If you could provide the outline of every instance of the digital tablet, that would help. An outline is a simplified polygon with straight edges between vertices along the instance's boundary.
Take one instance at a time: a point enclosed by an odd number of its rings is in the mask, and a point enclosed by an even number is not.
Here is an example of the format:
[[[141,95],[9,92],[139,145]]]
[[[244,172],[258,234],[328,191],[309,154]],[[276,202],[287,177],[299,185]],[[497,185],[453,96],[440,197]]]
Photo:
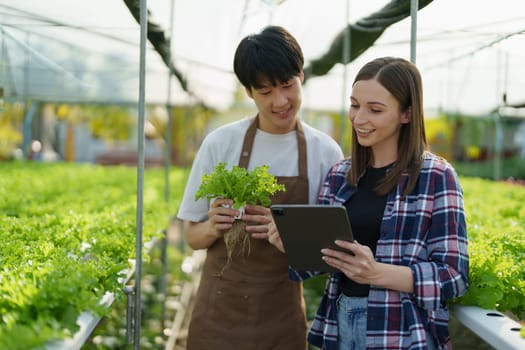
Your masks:
[[[352,231],[346,210],[344,206],[293,204],[271,205],[271,212],[280,235],[291,267],[297,270],[310,270],[330,272],[337,270],[326,264],[322,259],[322,253],[319,251],[324,248],[329,248],[341,250],[341,248],[335,245],[334,240],[342,240],[353,241]]]

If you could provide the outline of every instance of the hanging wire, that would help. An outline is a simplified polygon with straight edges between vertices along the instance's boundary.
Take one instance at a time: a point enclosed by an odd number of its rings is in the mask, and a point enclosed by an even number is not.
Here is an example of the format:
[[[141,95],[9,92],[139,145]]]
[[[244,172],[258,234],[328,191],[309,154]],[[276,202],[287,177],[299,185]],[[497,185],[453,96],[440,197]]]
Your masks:
[[[7,30],[4,26],[0,25],[0,32],[17,44],[26,52],[30,54],[43,64],[54,71],[62,74],[74,81],[78,84],[86,87],[93,88],[93,85],[82,80],[78,78],[71,72],[65,69],[59,64],[55,62],[51,59],[43,55],[30,46],[25,43],[17,38]]]
[[[113,41],[130,45],[135,46],[137,43],[133,41],[125,39],[119,36],[113,35],[98,31],[93,29],[93,27],[81,26],[60,21],[56,20],[52,18],[40,15],[33,12],[27,11],[7,5],[0,4],[0,8],[5,8],[11,11],[22,14],[26,17],[21,18],[24,18],[40,22],[40,24],[44,24],[51,27],[63,27],[76,30],[85,32],[108,39]],[[19,25],[15,23],[12,23],[3,25],[17,28],[21,26],[27,26],[27,22]],[[12,14],[7,14],[10,16],[15,16]],[[38,34],[38,30],[34,32]]]
[[[436,68],[440,68],[445,64],[464,59],[465,58],[473,56],[477,53],[485,49],[490,48],[496,44],[517,35],[525,34],[525,28],[520,30],[502,35],[495,39],[487,43],[481,45],[465,53],[455,56],[444,61],[433,65],[429,67],[426,67],[426,69]]]

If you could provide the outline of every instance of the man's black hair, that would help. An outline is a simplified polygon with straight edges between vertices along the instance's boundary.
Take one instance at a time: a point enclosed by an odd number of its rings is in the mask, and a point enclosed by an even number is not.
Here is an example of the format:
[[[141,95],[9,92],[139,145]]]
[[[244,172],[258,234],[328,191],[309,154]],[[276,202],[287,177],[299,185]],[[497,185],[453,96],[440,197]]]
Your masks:
[[[263,31],[258,34],[249,35],[242,39],[237,48],[234,59],[234,71],[237,77],[243,86],[249,89],[262,87],[262,79],[267,79],[274,86],[280,83],[285,83],[295,76],[298,76],[303,69],[304,61],[302,50],[295,38],[284,28],[277,26],[267,26]]]

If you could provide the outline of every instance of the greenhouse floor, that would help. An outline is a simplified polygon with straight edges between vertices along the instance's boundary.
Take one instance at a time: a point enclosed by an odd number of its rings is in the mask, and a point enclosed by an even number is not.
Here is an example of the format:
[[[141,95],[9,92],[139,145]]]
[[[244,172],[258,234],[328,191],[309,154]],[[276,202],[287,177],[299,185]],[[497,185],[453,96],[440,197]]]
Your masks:
[[[205,250],[194,251],[190,257],[185,261],[192,265],[191,279],[184,284],[180,295],[174,307],[178,309],[173,319],[171,328],[168,332],[169,337],[164,350],[185,350],[189,322],[195,301],[196,292],[200,281],[200,269],[205,257]],[[182,227],[182,223],[175,218],[171,223],[168,233],[168,244],[181,245],[182,239],[181,231]]]

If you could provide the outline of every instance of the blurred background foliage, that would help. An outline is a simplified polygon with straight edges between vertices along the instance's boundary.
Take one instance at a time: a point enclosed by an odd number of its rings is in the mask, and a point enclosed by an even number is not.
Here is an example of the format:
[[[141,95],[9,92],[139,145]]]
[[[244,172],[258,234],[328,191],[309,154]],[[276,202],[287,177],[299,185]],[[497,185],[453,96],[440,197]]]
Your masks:
[[[31,155],[30,151],[22,149],[35,139],[41,143],[41,153],[54,152],[54,160],[76,161],[93,144],[99,142],[97,153],[86,155],[81,159],[96,162],[96,155],[117,148],[130,151],[136,149],[137,115],[136,105],[84,104],[51,104],[39,105],[35,118],[24,118],[31,106],[18,103],[6,103],[0,113],[0,161]],[[472,116],[457,114],[439,113],[425,120],[427,139],[431,150],[453,163],[459,174],[494,179],[525,179],[525,148],[524,121],[517,118],[496,118],[490,114],[483,116]],[[198,105],[180,105],[169,108],[161,105],[148,105],[146,110],[145,137],[150,143],[147,149],[160,160],[170,151],[171,165],[190,165],[203,139],[208,132],[225,123],[253,114],[253,107],[240,100],[227,111],[217,111]],[[350,154],[351,128],[345,114],[336,111],[304,110],[302,116],[303,121],[324,131],[341,144],[346,155]],[[88,135],[78,134],[82,128]],[[166,132],[171,126],[171,133]],[[171,147],[166,148],[167,141]]]

